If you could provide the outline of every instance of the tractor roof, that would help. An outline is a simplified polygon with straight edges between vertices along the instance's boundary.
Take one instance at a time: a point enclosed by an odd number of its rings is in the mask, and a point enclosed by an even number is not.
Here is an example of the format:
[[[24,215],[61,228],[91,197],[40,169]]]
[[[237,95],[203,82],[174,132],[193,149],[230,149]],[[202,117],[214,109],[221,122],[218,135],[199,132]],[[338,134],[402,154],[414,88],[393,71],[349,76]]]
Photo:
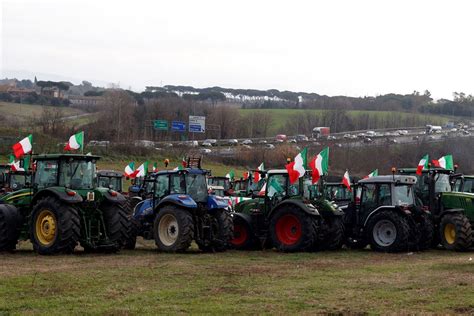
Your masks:
[[[422,170],[422,173],[427,173],[430,171],[434,171],[440,173],[444,173],[449,174],[454,172],[451,170],[446,169],[437,167],[430,167],[432,168]],[[416,172],[417,168],[399,168],[398,171],[398,173],[403,174],[416,174]]]
[[[159,175],[176,174],[180,173],[199,174],[207,174],[208,172],[209,171],[204,169],[188,168],[183,168],[185,169],[177,170],[163,170],[159,171],[156,173],[153,174],[157,176]]]
[[[414,184],[417,182],[417,178],[413,176],[393,175],[384,175],[382,176],[377,176],[365,179],[358,181],[359,184],[381,183],[393,183],[410,184]]]
[[[271,170],[267,170],[267,174],[269,175],[276,174],[288,174],[288,171],[285,169],[269,169]]]
[[[213,179],[230,179],[228,177],[224,176],[211,176],[208,178]]]
[[[112,170],[101,170],[97,172],[98,177],[99,176],[108,177],[113,177],[122,178],[123,176],[123,174],[119,172]]]
[[[72,158],[72,159],[81,160],[96,160],[100,159],[100,156],[89,155],[79,154],[40,154],[42,155],[33,156],[34,161],[35,160],[60,160]]]

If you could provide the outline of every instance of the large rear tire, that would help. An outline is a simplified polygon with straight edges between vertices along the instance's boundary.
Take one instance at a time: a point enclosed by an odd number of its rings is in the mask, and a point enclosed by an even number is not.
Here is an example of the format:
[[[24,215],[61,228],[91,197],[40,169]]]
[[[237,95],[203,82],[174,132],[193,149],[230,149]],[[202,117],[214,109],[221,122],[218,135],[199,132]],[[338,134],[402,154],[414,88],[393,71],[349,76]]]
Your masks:
[[[30,223],[30,237],[34,250],[41,255],[49,255],[63,253],[72,253],[78,243],[80,236],[80,218],[76,209],[70,205],[64,203],[53,197],[45,197],[40,200],[34,205]]]
[[[441,218],[440,229],[439,233],[441,239],[441,243],[445,249],[459,251],[465,251],[469,249],[473,243],[473,233],[471,225],[468,218],[462,214],[459,213],[447,214]]]
[[[322,237],[320,241],[319,240],[319,245],[320,249],[325,250],[335,250],[340,249],[344,243],[344,225],[342,217],[330,217],[324,219],[322,226]]]
[[[234,227],[231,215],[227,210],[218,210],[212,217],[210,226],[212,230],[213,240],[207,241],[210,243],[206,245],[198,244],[199,248],[203,251],[208,252],[222,252],[226,250],[230,247],[233,236],[234,231]]]
[[[287,252],[307,251],[311,249],[316,239],[316,231],[313,224],[313,218],[308,214],[297,208],[284,207],[275,211],[270,220],[270,225],[269,230],[271,239],[275,248],[280,251]]]
[[[421,215],[421,219],[419,224],[420,236],[419,244],[418,246],[419,250],[426,250],[432,247],[434,235],[434,226],[433,222],[431,218],[427,213]]]
[[[0,204],[0,251],[13,251],[16,247],[17,242],[19,237],[19,227],[20,223],[18,211],[14,206],[5,204]]]
[[[138,236],[139,223],[133,217],[136,205],[142,200],[138,198],[133,198],[127,197],[124,205],[127,214],[128,224],[127,238],[124,243],[123,248],[126,249],[131,250],[135,249],[137,236]]]
[[[367,224],[367,237],[373,250],[383,252],[395,252],[408,251],[409,247],[410,228],[406,219],[399,214],[392,211],[382,211],[379,213],[374,215]]]
[[[194,237],[194,226],[191,214],[187,211],[172,205],[168,205],[159,210],[155,218],[153,230],[155,242],[160,251],[169,252],[184,252],[189,248]]]
[[[106,204],[101,207],[102,211],[107,234],[109,242],[113,244],[110,248],[106,250],[110,251],[117,251],[127,242],[130,224],[126,211],[122,205],[118,204]]]

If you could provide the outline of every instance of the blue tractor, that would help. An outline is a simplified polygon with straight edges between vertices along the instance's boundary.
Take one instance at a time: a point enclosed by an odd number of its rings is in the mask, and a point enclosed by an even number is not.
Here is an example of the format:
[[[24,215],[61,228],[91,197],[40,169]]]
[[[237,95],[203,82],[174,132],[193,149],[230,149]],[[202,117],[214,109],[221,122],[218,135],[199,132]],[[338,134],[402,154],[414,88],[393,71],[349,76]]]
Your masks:
[[[170,170],[157,172],[146,178],[147,196],[135,206],[132,221],[135,233],[130,237],[134,240],[130,244],[134,244],[137,236],[141,236],[145,239],[154,239],[159,250],[166,252],[183,252],[189,248],[193,239],[202,251],[222,251],[226,250],[233,236],[233,223],[231,213],[227,209],[228,203],[224,198],[208,194],[207,177],[209,172],[200,168],[186,168],[181,170]]]

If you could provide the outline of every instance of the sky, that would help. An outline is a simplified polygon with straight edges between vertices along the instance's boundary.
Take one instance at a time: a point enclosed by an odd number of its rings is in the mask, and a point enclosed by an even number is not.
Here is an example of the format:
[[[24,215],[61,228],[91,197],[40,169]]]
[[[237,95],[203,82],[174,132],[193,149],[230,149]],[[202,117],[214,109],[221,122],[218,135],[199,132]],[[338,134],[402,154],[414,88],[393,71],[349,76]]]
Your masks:
[[[145,86],[188,85],[199,87],[219,86],[232,88],[273,89],[310,92],[327,95],[370,96],[388,93],[410,94],[415,90],[422,92],[429,90],[434,98],[451,98],[454,91],[474,94],[473,76],[474,70],[474,40],[472,42],[474,1],[403,0],[393,1],[368,0],[284,1],[253,0],[225,1],[208,0],[192,1],[50,0],[0,0],[1,19],[0,28],[0,78],[22,76],[33,80],[35,74],[39,80],[69,80],[79,84],[84,79],[103,86],[111,82],[140,92]]]

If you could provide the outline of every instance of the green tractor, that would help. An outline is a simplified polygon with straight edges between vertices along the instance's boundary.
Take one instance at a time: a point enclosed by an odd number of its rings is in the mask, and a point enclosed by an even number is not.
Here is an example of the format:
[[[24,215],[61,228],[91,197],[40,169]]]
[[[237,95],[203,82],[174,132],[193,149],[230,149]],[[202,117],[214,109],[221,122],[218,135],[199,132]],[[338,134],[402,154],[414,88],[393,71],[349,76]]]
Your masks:
[[[417,186],[416,187],[416,194],[420,204],[430,209],[435,227],[434,246],[436,246],[440,243],[445,249],[459,251],[465,251],[473,246],[474,238],[474,193],[468,192],[464,192],[468,189],[466,179],[462,179],[459,174],[455,174],[453,170],[448,170],[440,168],[430,168],[423,171]],[[416,175],[416,168],[404,168],[398,170],[400,174]],[[453,192],[453,186],[460,188],[463,192]]]
[[[122,206],[124,198],[120,193],[109,188],[101,188],[96,186],[96,166],[97,156],[72,154],[54,154],[35,156],[36,166],[31,187],[10,193],[0,198],[0,245],[0,250],[15,250],[18,240],[30,240],[35,251],[43,255],[73,252],[78,243],[87,251],[116,251],[120,249],[126,239],[129,225],[126,214]]]
[[[97,186],[100,187],[105,188],[109,188],[118,192],[123,193],[123,177],[122,173],[112,170],[101,170],[97,172]]]
[[[305,181],[302,177],[296,184],[290,184],[287,170],[267,170],[266,175],[266,182],[263,196],[256,196],[252,199],[241,202],[235,206],[234,221],[234,237],[231,244],[237,249],[248,249],[274,246],[277,250],[288,252],[316,250],[325,247],[333,249],[339,248],[343,242],[343,229],[342,220],[343,212],[332,203],[320,198],[312,200],[310,194],[305,188]],[[337,227],[337,238],[329,237],[328,233],[334,229],[327,229],[328,226]],[[325,243],[332,243],[326,246]],[[328,224],[330,221],[333,225]]]
[[[10,171],[3,173],[3,185],[0,190],[0,196],[16,191],[24,189],[31,185],[32,175],[31,171],[14,171],[10,170]]]

